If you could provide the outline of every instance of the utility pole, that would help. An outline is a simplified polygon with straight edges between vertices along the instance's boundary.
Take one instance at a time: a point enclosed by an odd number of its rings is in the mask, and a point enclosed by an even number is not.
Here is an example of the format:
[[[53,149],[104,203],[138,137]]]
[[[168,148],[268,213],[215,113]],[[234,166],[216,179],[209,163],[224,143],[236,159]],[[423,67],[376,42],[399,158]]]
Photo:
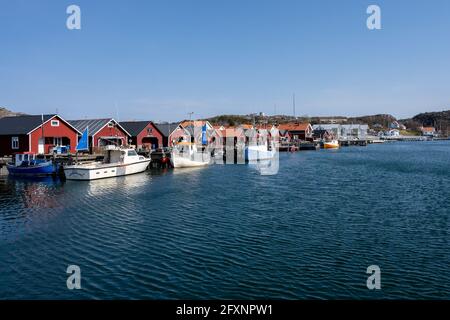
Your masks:
[[[293,93],[293,115],[295,119],[296,116],[296,112],[295,97],[295,93]]]
[[[188,112],[189,118],[189,126],[191,127],[192,133],[191,131],[192,136],[191,137],[191,141],[189,142],[193,142],[192,139],[196,139],[194,137],[195,132],[194,131],[194,126],[192,122],[192,118],[191,120],[193,114],[195,113],[193,112]]]

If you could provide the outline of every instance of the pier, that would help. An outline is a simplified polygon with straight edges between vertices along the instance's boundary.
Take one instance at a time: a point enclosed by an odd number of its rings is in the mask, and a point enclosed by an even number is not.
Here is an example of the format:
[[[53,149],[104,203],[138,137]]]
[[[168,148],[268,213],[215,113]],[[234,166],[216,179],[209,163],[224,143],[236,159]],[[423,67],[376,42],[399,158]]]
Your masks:
[[[6,175],[8,173],[6,168],[6,164],[11,161],[11,158],[7,157],[1,157],[0,160],[0,175]]]
[[[356,140],[339,140],[339,143],[341,147],[356,146],[367,146],[368,142],[369,144],[368,140],[363,139],[360,139]]]

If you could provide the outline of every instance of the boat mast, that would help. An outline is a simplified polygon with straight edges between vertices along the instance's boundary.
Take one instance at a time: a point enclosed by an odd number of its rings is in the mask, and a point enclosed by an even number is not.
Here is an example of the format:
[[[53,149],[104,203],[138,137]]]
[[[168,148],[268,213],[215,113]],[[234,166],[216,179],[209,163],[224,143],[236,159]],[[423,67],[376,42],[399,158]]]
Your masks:
[[[41,133],[42,137],[41,137],[43,145],[44,151],[44,155],[45,153],[45,144],[44,129],[44,116],[45,115],[41,114]]]
[[[193,112],[188,112],[189,118],[189,126],[192,126],[192,132],[188,132],[193,135],[192,136],[194,136],[194,126],[191,119],[193,114],[195,113]],[[188,142],[192,142],[192,137],[191,137],[191,141]],[[194,138],[194,144],[195,142],[195,136]]]

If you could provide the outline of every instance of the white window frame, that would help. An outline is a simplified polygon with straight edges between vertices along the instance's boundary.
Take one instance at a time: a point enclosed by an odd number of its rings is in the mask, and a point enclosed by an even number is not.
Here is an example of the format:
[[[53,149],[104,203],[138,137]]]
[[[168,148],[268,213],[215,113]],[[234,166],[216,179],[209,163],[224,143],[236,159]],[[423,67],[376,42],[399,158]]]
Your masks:
[[[62,143],[62,137],[53,137],[53,145],[56,146],[60,146],[64,145]]]
[[[19,137],[12,137],[11,140],[11,148],[15,150],[19,149]]]
[[[54,127],[59,127],[60,123],[59,120],[51,120],[51,126]]]

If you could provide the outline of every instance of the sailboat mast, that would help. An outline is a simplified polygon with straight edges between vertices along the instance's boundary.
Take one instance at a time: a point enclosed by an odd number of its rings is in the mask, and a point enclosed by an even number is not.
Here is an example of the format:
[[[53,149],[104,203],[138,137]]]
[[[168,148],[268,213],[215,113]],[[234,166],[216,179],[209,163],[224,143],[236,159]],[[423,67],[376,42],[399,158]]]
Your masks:
[[[42,138],[41,136],[44,151],[43,152],[45,155],[45,145],[44,128],[44,116],[45,115],[41,114],[41,132]]]

